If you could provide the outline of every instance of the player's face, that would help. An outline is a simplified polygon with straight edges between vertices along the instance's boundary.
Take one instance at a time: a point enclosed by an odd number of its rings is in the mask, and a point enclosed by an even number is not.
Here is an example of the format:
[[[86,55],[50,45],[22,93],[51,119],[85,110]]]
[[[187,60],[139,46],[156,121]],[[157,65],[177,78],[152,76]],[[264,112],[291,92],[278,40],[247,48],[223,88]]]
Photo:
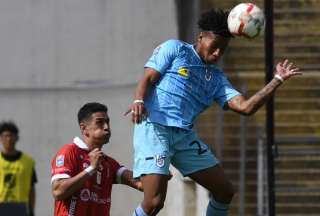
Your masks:
[[[16,134],[9,131],[4,131],[4,132],[0,134],[0,141],[3,145],[3,148],[8,151],[11,151],[15,149],[15,145],[17,141],[17,137],[18,138]]]
[[[106,112],[97,112],[92,114],[91,118],[86,125],[85,130],[86,135],[93,141],[102,147],[102,145],[109,142],[109,139],[111,135],[110,122],[108,115]]]
[[[211,32],[201,32],[198,38],[198,51],[200,56],[205,63],[209,64],[213,64],[217,63],[220,58],[223,54],[228,44],[229,41],[230,40],[219,35],[217,35]]]

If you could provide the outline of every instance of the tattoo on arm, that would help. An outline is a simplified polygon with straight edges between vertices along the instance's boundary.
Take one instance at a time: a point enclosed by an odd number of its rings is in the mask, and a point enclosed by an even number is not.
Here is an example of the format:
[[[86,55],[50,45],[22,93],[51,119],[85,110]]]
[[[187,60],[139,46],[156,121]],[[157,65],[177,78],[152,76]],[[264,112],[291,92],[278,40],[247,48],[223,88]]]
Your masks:
[[[246,115],[250,115],[256,112],[267,100],[275,91],[281,84],[278,80],[274,79],[264,87],[262,89],[252,96],[250,98],[246,99],[242,96],[236,97],[229,102],[227,104],[229,108],[238,113]]]
[[[249,101],[251,102],[252,108],[252,109],[254,112],[258,110],[267,100],[275,91],[280,85],[281,84],[280,82],[276,80],[272,80],[272,81],[250,98]]]

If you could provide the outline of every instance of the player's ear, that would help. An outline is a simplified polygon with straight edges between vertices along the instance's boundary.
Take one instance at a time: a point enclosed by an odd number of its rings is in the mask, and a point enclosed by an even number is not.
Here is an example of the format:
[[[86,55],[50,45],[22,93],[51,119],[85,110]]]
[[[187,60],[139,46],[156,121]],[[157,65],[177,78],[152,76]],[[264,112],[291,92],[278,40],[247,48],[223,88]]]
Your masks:
[[[87,131],[86,133],[86,124],[83,122],[82,121],[79,125],[81,133],[81,134],[86,135]]]
[[[204,31],[203,33],[202,31],[198,33],[198,36],[197,39],[199,43],[202,39],[204,35]]]

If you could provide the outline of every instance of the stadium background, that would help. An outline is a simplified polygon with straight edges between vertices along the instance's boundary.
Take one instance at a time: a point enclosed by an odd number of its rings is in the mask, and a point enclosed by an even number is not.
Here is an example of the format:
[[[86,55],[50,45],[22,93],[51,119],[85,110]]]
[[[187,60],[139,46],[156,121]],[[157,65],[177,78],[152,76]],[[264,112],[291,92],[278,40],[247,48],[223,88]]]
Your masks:
[[[1,67],[0,92],[0,118],[14,120],[21,129],[21,138],[17,147],[33,156],[35,160],[38,175],[36,215],[52,215],[53,203],[50,190],[50,161],[54,154],[63,144],[71,141],[79,132],[76,120],[76,113],[81,105],[89,101],[105,102],[109,107],[113,134],[109,145],[104,150],[130,168],[132,163],[132,149],[131,145],[132,127],[128,118],[123,117],[123,113],[131,103],[134,88],[143,71],[143,65],[154,48],[160,43],[170,38],[179,38],[192,42],[196,33],[195,25],[200,9],[214,6],[228,9],[242,1],[228,0],[221,1],[145,0],[134,1],[126,0],[115,1],[109,0],[68,0],[64,1],[48,0],[0,0],[0,63]],[[276,160],[276,188],[277,212],[284,216],[320,215],[319,165],[320,159],[319,139],[320,133],[320,93],[319,58],[320,54],[319,31],[319,22],[320,2],[316,0],[276,0],[275,5],[275,56],[278,61],[285,55],[304,69],[305,75],[284,85],[277,94],[275,115],[276,135],[279,146],[279,156]],[[264,112],[263,108],[257,115],[244,120],[229,112],[223,114],[217,107],[207,111],[199,118],[196,128],[204,140],[211,145],[222,159],[228,174],[235,184],[237,189],[242,188],[242,193],[236,197],[232,205],[232,216],[244,211],[246,215],[257,215],[257,142],[258,138],[257,131],[264,131]],[[237,39],[232,42],[221,65],[225,68],[230,78],[239,89],[243,89],[250,95],[262,86],[264,81],[263,37],[253,41],[249,41]],[[177,174],[170,184],[166,206],[161,215],[189,216],[204,215],[203,210],[206,203],[207,195],[205,191]],[[141,194],[123,186],[114,186],[112,198],[112,216],[129,215],[142,198]],[[263,1],[251,1],[263,7]],[[245,147],[242,153],[239,149],[240,144]],[[263,197],[267,195],[263,186]],[[239,174],[242,169],[244,177]]]

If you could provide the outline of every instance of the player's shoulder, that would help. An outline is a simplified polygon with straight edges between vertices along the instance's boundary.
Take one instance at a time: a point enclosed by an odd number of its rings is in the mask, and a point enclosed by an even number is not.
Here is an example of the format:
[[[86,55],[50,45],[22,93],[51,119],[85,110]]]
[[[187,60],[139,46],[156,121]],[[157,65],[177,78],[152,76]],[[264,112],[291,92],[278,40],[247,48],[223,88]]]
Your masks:
[[[69,143],[64,145],[58,150],[57,155],[60,154],[68,154],[77,152],[78,147],[73,143]]]
[[[27,153],[23,152],[21,152],[23,158],[24,156],[25,160],[32,161],[30,162],[34,163],[34,158],[33,160],[32,156]]]
[[[117,160],[110,156],[106,155],[105,154],[105,158],[108,163],[109,164],[113,166],[119,166],[120,164]]]
[[[179,48],[187,45],[187,43],[183,41],[176,39],[170,39],[166,41],[161,44],[160,46],[165,46],[175,48]]]

